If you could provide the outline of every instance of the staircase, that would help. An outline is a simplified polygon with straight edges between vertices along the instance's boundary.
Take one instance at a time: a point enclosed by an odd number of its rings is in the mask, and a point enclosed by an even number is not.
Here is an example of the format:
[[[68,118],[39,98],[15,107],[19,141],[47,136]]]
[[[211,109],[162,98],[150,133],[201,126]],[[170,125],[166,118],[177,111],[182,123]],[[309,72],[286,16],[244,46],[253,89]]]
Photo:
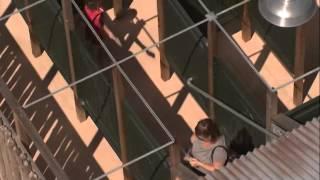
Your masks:
[[[305,124],[305,126],[301,126],[286,134],[278,139],[273,140],[265,145],[263,145],[253,151],[241,157],[223,168],[213,172],[205,178],[209,180],[239,179],[320,179],[319,175],[320,171],[319,158],[320,160],[320,142],[319,138],[320,134],[320,116]]]
[[[18,180],[22,179],[29,180],[41,180],[45,179],[33,161],[31,157],[24,147],[21,142],[16,135],[16,134],[8,123],[7,119],[3,115],[0,111],[0,180]]]

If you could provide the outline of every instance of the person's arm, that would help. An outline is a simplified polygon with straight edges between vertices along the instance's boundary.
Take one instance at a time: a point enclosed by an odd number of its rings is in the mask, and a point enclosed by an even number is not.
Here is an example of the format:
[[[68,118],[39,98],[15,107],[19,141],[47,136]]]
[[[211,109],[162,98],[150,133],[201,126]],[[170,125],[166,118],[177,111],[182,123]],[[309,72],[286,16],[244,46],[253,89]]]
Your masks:
[[[227,159],[227,151],[226,153],[225,149],[219,148],[217,149],[216,149],[214,153],[212,159],[213,157],[214,162],[212,163],[204,163],[194,158],[190,159],[189,161],[191,165],[191,166],[196,167],[201,167],[209,171],[213,171],[222,167],[223,165],[224,167],[225,162]]]
[[[219,162],[215,162],[211,164],[209,164],[201,162],[194,158],[191,158],[189,161],[191,166],[196,167],[200,167],[205,169],[209,171],[213,171],[222,167],[225,164],[223,164]]]

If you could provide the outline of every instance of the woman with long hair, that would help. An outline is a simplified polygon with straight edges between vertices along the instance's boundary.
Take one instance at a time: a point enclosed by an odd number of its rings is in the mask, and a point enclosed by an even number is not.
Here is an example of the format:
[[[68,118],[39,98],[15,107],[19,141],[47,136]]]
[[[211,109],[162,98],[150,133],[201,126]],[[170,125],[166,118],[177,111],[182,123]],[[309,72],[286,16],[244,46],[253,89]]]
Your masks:
[[[219,129],[216,123],[215,123],[210,119],[204,119],[200,120],[195,128],[195,133],[191,136],[192,148],[191,153],[192,157],[188,158],[190,165],[196,168],[202,172],[207,173],[215,170],[220,168],[220,167],[224,166],[228,159],[228,155],[224,136],[220,133]]]

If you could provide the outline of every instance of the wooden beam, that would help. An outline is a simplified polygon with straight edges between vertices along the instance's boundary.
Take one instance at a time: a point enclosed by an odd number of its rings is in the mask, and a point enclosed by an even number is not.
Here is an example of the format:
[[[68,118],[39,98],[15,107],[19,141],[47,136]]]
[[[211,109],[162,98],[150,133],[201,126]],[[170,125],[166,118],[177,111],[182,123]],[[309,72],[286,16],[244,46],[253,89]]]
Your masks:
[[[278,113],[278,101],[277,92],[275,92],[267,91],[266,98],[266,129],[269,131],[271,131],[271,127],[273,119]],[[267,135],[266,138],[268,140],[270,140]]]
[[[126,126],[124,116],[124,87],[122,77],[120,73],[117,68],[113,68],[112,71],[113,84],[115,101],[117,117],[118,127],[118,133],[120,142],[121,160],[123,164],[127,162],[128,162],[127,144],[126,135]],[[123,170],[124,174],[124,179],[126,180],[130,180],[132,179],[128,168],[124,168]]]
[[[114,12],[116,19],[121,18],[119,17],[123,16],[124,12],[124,0],[113,0],[113,4]]]
[[[23,132],[23,128],[20,121],[19,120],[16,114],[14,113],[13,113],[15,125],[16,132],[19,139],[25,147],[26,148],[31,144],[31,140],[28,135],[24,130]]]
[[[273,119],[273,123],[278,126],[282,129],[286,131],[292,131],[292,130],[297,128],[301,125],[299,123],[286,115],[282,113],[277,115],[272,118]]]
[[[76,81],[76,77],[74,65],[74,61],[72,49],[72,45],[70,33],[74,28],[73,21],[73,17],[72,10],[71,1],[67,0],[61,0],[62,7],[63,13],[64,25],[66,40],[68,58],[70,75],[71,79],[71,83]],[[77,87],[76,85],[72,87],[74,93],[74,97],[76,110],[77,116],[80,122],[82,122],[86,120],[87,119],[86,114],[83,108],[80,100],[78,94]]]
[[[171,175],[171,180],[176,180],[178,178],[179,172],[178,173],[179,167],[180,162],[181,164],[181,159],[180,148],[177,143],[172,144],[169,148],[170,167]]]
[[[163,43],[162,42],[159,46],[160,58],[160,62],[161,76],[162,80],[166,81],[170,79],[172,75],[172,70],[165,56],[165,47]],[[167,0],[157,0],[158,21],[158,25],[159,41],[163,40],[165,37],[165,15],[164,8],[167,2]]]
[[[62,4],[63,12],[64,22],[65,20],[68,26],[69,31],[73,31],[75,30],[74,17],[72,8],[72,4],[70,0],[68,1],[66,1],[64,0]]]
[[[211,94],[209,95],[214,96],[214,61],[217,54],[217,45],[218,39],[217,32],[217,28],[216,24],[212,21],[209,21],[207,27],[207,31],[208,51],[208,94]],[[214,105],[213,101],[209,101],[209,117],[213,119],[213,121],[215,116],[214,111]]]
[[[48,165],[48,166],[52,171],[55,176],[60,180],[67,180],[69,179],[53,155],[50,150],[44,142],[31,122],[22,107],[18,104],[17,100],[13,95],[9,89],[4,81],[0,77],[0,92],[6,101],[10,108],[16,115],[16,116],[24,130],[28,135],[33,142]]]
[[[26,15],[26,21],[29,31],[30,40],[31,44],[32,53],[34,57],[38,57],[42,54],[44,50],[40,43],[40,42],[36,36],[35,35],[33,31],[33,25],[32,21],[31,12],[30,10],[27,10],[25,11]],[[27,5],[29,5],[29,0],[24,0],[24,4]]]
[[[305,65],[306,45],[306,24],[303,25],[296,28],[296,35],[295,52],[294,71],[294,77],[297,77],[303,75],[305,71]],[[303,80],[299,80],[294,83],[294,87],[293,98],[294,104],[299,105],[303,103],[304,95],[304,80],[302,79]]]
[[[243,13],[241,22],[242,38],[245,42],[246,42],[252,39],[252,38],[254,32],[252,23],[250,18],[249,11],[249,4],[247,3],[243,5]]]

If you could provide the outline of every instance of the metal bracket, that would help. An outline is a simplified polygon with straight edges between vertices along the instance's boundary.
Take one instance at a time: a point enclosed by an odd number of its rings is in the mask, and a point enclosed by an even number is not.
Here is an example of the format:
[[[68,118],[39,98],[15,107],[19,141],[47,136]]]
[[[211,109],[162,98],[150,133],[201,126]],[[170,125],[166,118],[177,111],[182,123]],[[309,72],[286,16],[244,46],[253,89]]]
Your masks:
[[[214,12],[210,12],[205,15],[208,20],[211,21],[215,21],[213,20],[217,19],[217,17]]]

